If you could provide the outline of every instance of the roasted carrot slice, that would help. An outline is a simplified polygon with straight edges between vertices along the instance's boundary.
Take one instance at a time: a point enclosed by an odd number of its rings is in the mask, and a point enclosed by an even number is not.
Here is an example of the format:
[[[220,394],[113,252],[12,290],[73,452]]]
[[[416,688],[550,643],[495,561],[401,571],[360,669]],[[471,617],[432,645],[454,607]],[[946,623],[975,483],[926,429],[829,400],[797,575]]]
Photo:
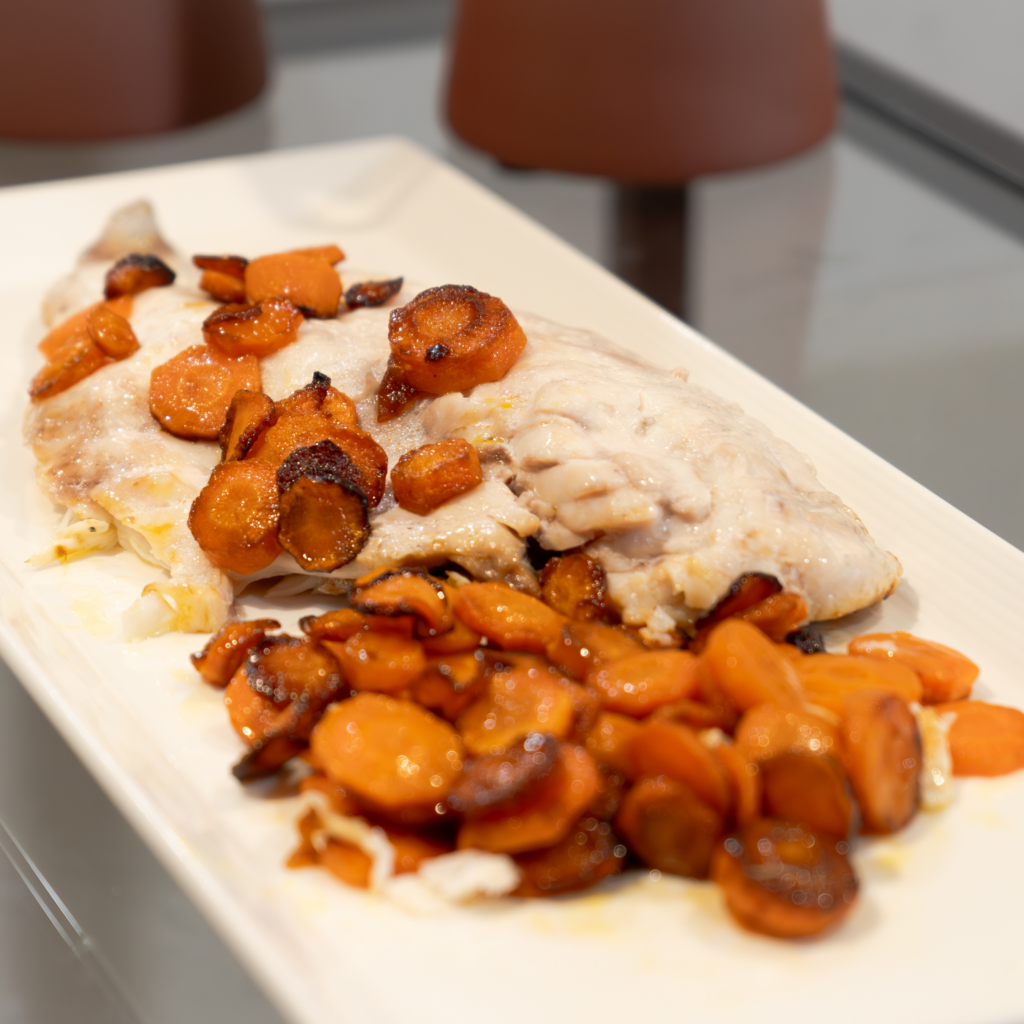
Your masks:
[[[778,643],[784,642],[788,636],[807,620],[807,610],[805,602],[800,595],[792,593],[776,593],[741,612],[736,616],[754,625],[772,640]]]
[[[107,355],[116,360],[127,358],[140,348],[139,343],[129,321],[116,312],[107,304],[99,304],[91,309],[86,320],[86,327],[90,337]]]
[[[672,721],[682,723],[697,731],[717,728],[724,733],[732,734],[739,719],[730,708],[713,707],[696,700],[684,698],[661,706],[652,713],[652,719]]]
[[[192,258],[193,265],[201,269],[215,271],[229,275],[239,280],[244,280],[245,269],[249,261],[244,257],[235,255],[221,256],[197,255]]]
[[[629,778],[634,778],[634,765],[629,753],[630,744],[642,728],[635,718],[602,710],[585,737],[585,744],[587,749],[599,764],[603,764]]]
[[[299,622],[300,629],[314,640],[319,641],[326,639],[343,641],[358,632],[367,630],[369,626],[369,618],[349,608],[329,612],[319,616],[304,616]]]
[[[358,428],[358,417],[354,402],[346,395],[331,385],[331,378],[315,370],[311,382],[276,404],[278,415],[284,416],[296,413],[319,412],[329,420],[343,427]]]
[[[133,298],[129,295],[95,304],[71,316],[55,327],[39,342],[38,349],[47,360],[51,360],[62,347],[74,337],[87,331],[88,316],[98,307],[106,307],[126,320],[132,313]]]
[[[844,764],[861,811],[862,831],[884,835],[896,831],[908,823],[918,808],[919,776],[922,766],[922,747],[915,720],[905,701],[891,694],[880,691],[857,690],[844,695],[844,715],[842,723]]]
[[[842,756],[841,729],[825,716],[800,705],[784,705],[766,705],[752,708],[745,713],[736,729],[735,742],[738,750],[748,762],[755,763],[786,753],[803,753],[837,758]]]
[[[231,401],[219,437],[222,453],[222,461],[227,462],[243,459],[262,432],[268,428],[274,417],[275,405],[271,399],[262,392],[242,389],[236,392]]]
[[[496,853],[515,854],[549,847],[561,841],[569,832],[599,792],[600,774],[593,760],[583,747],[570,744],[561,744],[557,763],[532,794],[532,799],[508,812],[496,812],[464,821],[459,830],[457,842],[458,849],[477,848]]]
[[[224,426],[233,397],[240,390],[259,391],[261,387],[259,364],[254,356],[230,357],[211,345],[190,346],[151,372],[149,401],[150,411],[162,428],[179,437],[196,440],[216,440]]]
[[[537,789],[551,774],[560,761],[562,745],[550,734],[532,733],[500,754],[485,755],[465,762],[462,776],[449,795],[448,802],[450,808],[467,820],[524,809],[533,799]]]
[[[392,470],[391,478],[396,500],[402,508],[419,515],[425,515],[454,498],[477,487],[483,479],[479,456],[473,445],[461,438],[452,438],[441,442],[423,445],[402,455]]]
[[[200,281],[200,287],[211,295],[216,300],[223,303],[244,303],[246,298],[244,283],[245,268],[248,262],[244,257],[232,256],[219,257],[213,256],[193,256],[193,263],[204,271]]]
[[[605,574],[601,564],[583,552],[553,557],[546,562],[541,573],[542,597],[547,604],[570,619],[584,622],[603,619],[614,614],[607,600]]]
[[[458,720],[459,731],[471,755],[500,754],[531,733],[549,733],[560,739],[567,737],[574,726],[575,709],[573,695],[568,683],[554,669],[545,669],[528,664],[508,667],[494,673],[489,680],[487,696],[469,706]]]
[[[341,295],[341,280],[326,258],[306,252],[289,252],[261,257],[250,262],[245,269],[245,289],[250,302],[257,303],[267,300],[286,298],[307,316],[319,318],[331,318],[336,316]]]
[[[901,664],[919,674],[923,687],[923,703],[933,703],[967,698],[979,673],[979,667],[957,651],[932,641],[925,640],[903,631],[891,633],[866,634],[853,638],[848,649],[850,654]]]
[[[577,679],[584,680],[591,670],[618,659],[643,652],[645,648],[623,630],[596,622],[563,621],[562,628],[546,649],[547,658]]]
[[[1017,709],[978,701],[955,701],[936,705],[935,711],[939,713],[954,713],[956,717],[948,734],[954,776],[998,776],[1024,768],[1024,713]]]
[[[105,296],[108,300],[127,295],[134,295],[151,288],[168,286],[174,282],[176,274],[155,255],[131,254],[120,259],[107,273],[105,280]]]
[[[397,366],[389,363],[379,386],[377,394],[377,423],[387,422],[400,415],[418,399],[424,397],[425,392],[420,391],[408,383]]]
[[[203,323],[203,336],[206,341],[232,356],[251,355],[258,357],[265,357],[287,346],[296,340],[299,327],[305,321],[302,312],[286,298],[274,298],[251,304],[228,303],[212,313]]]
[[[189,528],[199,545],[216,566],[247,576],[268,566],[280,552],[277,536],[279,514],[277,477],[274,468],[265,464],[245,461],[224,463],[215,467],[208,482],[192,505],[188,521]]]
[[[29,393],[33,402],[39,402],[62,392],[113,361],[91,338],[87,333],[83,332],[64,344],[49,363],[37,373],[30,384]]]
[[[331,571],[352,560],[364,546],[369,536],[368,506],[364,492],[359,485],[363,481],[345,453],[330,441],[322,441],[308,447],[297,449],[283,462],[275,477],[280,491],[278,541],[306,570]],[[247,459],[244,464],[257,464],[271,468],[268,463]]]
[[[267,631],[280,628],[280,622],[268,618],[228,623],[212,636],[201,652],[191,655],[191,662],[206,682],[221,688],[226,686],[251,649],[263,640]]]
[[[810,937],[835,926],[846,917],[856,902],[859,886],[854,870],[847,858],[848,844],[843,840],[814,832],[803,825],[776,819],[759,819],[750,823],[716,849],[712,865],[712,877],[723,889],[727,906],[739,924],[748,930],[781,938]]]
[[[333,243],[326,245],[302,248],[288,251],[292,254],[302,255],[319,259],[324,261],[333,266],[345,259],[345,254],[340,247]]]
[[[649,714],[658,707],[685,698],[693,698],[699,693],[698,658],[687,651],[672,650],[655,650],[629,655],[592,670],[586,677],[587,685],[595,690],[604,709],[641,718]]]
[[[741,614],[781,591],[782,587],[776,578],[762,573],[750,572],[740,575],[730,586],[726,593],[713,608],[698,620],[696,634],[690,643],[690,649],[696,653],[702,653],[710,632],[718,623]]]
[[[464,584],[455,591],[452,602],[454,614],[468,626],[504,649],[526,651],[541,654],[559,639],[564,617],[539,600],[500,582],[485,582]]]
[[[416,635],[427,637],[440,636],[454,627],[455,619],[450,610],[447,596],[441,582],[425,571],[410,569],[390,569],[362,584],[358,581],[352,596],[352,604],[355,609],[366,614],[390,617],[412,615],[417,619]]]
[[[439,814],[435,807],[444,803],[460,772],[466,755],[460,738],[450,725],[414,703],[370,692],[331,705],[315,728],[310,742],[315,761],[334,782],[353,792],[357,798],[392,816],[406,811],[429,820]]]
[[[902,663],[872,658],[821,653],[799,658],[793,663],[808,701],[833,711],[838,715],[843,715],[843,694],[859,689],[881,690],[892,693],[909,703],[921,701],[923,693],[922,683],[918,674]]]
[[[232,773],[238,781],[245,782],[264,777],[278,771],[290,760],[303,753],[308,745],[304,742],[292,739],[286,736],[278,735],[266,739],[249,750],[232,768]]]
[[[357,283],[349,287],[344,294],[346,306],[350,309],[379,306],[385,303],[400,291],[403,283],[403,278],[399,278],[382,281],[370,281]]]
[[[711,751],[728,779],[732,793],[731,803],[733,820],[740,828],[762,814],[763,795],[760,771],[756,765],[752,765],[737,749],[735,744],[725,740],[711,747]]]
[[[316,771],[311,775],[307,776],[299,782],[299,792],[316,791],[321,793],[328,799],[331,808],[335,813],[345,816],[359,816],[364,814],[364,810],[349,792],[344,787],[336,785],[324,772]]]
[[[695,878],[707,877],[712,854],[717,840],[726,824],[719,813],[699,799],[692,789],[683,782],[660,776],[641,779],[625,796],[622,807],[615,820],[615,830],[625,838],[629,846],[645,864],[663,872]]]
[[[627,851],[612,831],[608,823],[591,815],[581,819],[561,842],[550,848],[516,855],[515,860],[522,873],[522,880],[512,895],[523,897],[538,897],[578,891],[592,886],[603,879],[619,873],[622,869]]]
[[[446,632],[422,638],[425,651],[432,655],[445,655],[463,652],[472,652],[479,646],[482,636],[478,631],[472,629],[453,614],[452,628]],[[441,583],[448,598],[448,604],[450,610],[455,589],[449,584]]]
[[[344,641],[325,640],[321,641],[335,656],[341,665],[346,683],[354,690],[387,693],[397,693],[411,685],[426,668],[426,659],[421,646],[416,640],[391,633],[359,632]]]
[[[793,666],[761,631],[749,623],[736,618],[728,618],[716,625],[709,634],[706,646],[701,656],[703,672],[702,681],[708,682],[713,690],[720,694],[739,712],[764,704],[783,704],[800,701],[801,688]],[[708,704],[718,704],[711,694],[705,694]]]
[[[431,660],[426,669],[411,686],[411,697],[418,703],[449,721],[455,722],[466,708],[475,701],[485,696],[490,672],[490,668],[482,652],[463,652],[440,656]]]
[[[687,784],[701,800],[725,817],[730,809],[731,793],[728,779],[710,749],[702,743],[695,731],[684,725],[660,720],[652,720],[643,724],[630,743],[627,754],[633,768],[630,777],[649,776],[664,776]]]

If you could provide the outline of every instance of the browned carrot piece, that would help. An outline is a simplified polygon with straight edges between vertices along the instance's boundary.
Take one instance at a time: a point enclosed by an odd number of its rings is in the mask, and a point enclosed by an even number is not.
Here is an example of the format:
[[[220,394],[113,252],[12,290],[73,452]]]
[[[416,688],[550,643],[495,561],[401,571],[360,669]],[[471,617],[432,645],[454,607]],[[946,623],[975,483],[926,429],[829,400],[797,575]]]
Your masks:
[[[336,316],[341,295],[341,280],[326,258],[305,252],[275,253],[253,260],[245,267],[245,289],[250,302],[257,303],[265,300],[287,298],[307,316],[321,318],[331,318]]]
[[[510,812],[498,812],[463,822],[458,834],[457,843],[458,849],[477,848],[491,852],[513,854],[550,847],[564,838],[598,793],[600,782],[600,774],[592,758],[582,747],[564,743],[560,749],[557,764],[524,806],[519,806]]]
[[[352,604],[355,609],[366,614],[390,617],[412,615],[418,620],[416,634],[425,637],[440,636],[454,627],[455,619],[450,610],[447,596],[441,582],[422,570],[395,569],[383,572],[364,585],[357,585],[352,597]]]
[[[204,271],[199,286],[218,301],[225,303],[243,303],[245,299],[244,275],[247,262],[246,258],[235,256],[218,257],[212,256],[193,256],[193,263]]]
[[[258,357],[265,357],[287,346],[296,340],[299,328],[304,320],[302,312],[286,298],[275,298],[252,304],[229,303],[221,307],[209,316],[203,324],[203,336],[206,341],[232,356],[251,355]]]
[[[317,763],[335,783],[353,792],[358,799],[389,815],[420,816],[427,821],[438,815],[435,806],[444,803],[461,770],[465,754],[461,740],[451,726],[414,703],[379,694],[363,693],[330,706],[314,730],[310,745]]]
[[[343,883],[356,888],[368,888],[372,866],[371,858],[363,851],[349,844],[333,839],[328,839],[324,849],[319,852],[317,862]]]
[[[773,641],[781,643],[794,631],[807,620],[807,610],[805,602],[800,595],[792,593],[778,593],[768,597],[739,613],[738,617],[754,625]]]
[[[359,484],[363,482],[346,455],[330,441],[322,441],[311,446],[297,449],[283,463],[275,475],[280,492],[278,542],[307,570],[330,571],[352,560],[365,544],[369,536],[368,508],[366,498]],[[244,464],[257,464],[271,468],[268,463],[247,459]]]
[[[221,256],[197,255],[192,258],[193,265],[204,270],[212,270],[227,274],[240,280],[244,279],[244,275],[248,260],[244,257],[235,255]]]
[[[921,701],[923,693],[921,678],[904,664],[872,658],[820,653],[797,657],[793,663],[808,701],[843,715],[843,694],[859,689],[883,690],[894,694],[909,703]]]
[[[737,749],[749,763],[756,763],[786,753],[805,753],[836,758],[842,756],[841,730],[826,717],[800,705],[766,705],[752,708],[745,713],[736,729],[735,740]]]
[[[565,680],[556,673],[529,665],[507,667],[495,672],[489,680],[487,695],[468,707],[458,720],[458,727],[467,749],[475,756],[502,752],[532,732],[549,733],[560,739],[567,737],[573,728],[575,712],[573,694]]]
[[[369,630],[372,622],[371,618],[348,608],[328,612],[318,616],[306,616],[299,620],[299,627],[314,640],[321,641],[327,639],[343,641],[358,632]],[[411,624],[407,634],[411,635]]]
[[[671,650],[655,650],[629,655],[592,670],[586,677],[586,683],[596,691],[604,709],[639,718],[645,717],[658,707],[678,700],[697,696],[699,689],[697,657],[687,651]]]
[[[554,663],[564,668],[576,679],[584,680],[591,670],[618,659],[643,652],[645,648],[623,630],[596,622],[584,622],[564,621],[560,631],[549,644],[546,651],[547,657]]]
[[[127,358],[140,348],[139,342],[128,320],[110,308],[110,304],[99,304],[88,313],[86,327],[91,338],[107,355],[116,360]]]
[[[379,306],[385,303],[400,291],[403,283],[403,278],[399,278],[382,281],[370,281],[357,283],[349,287],[345,292],[345,305],[350,309]]]
[[[664,776],[687,784],[700,799],[724,817],[730,810],[731,793],[728,779],[717,760],[692,729],[679,723],[652,720],[645,723],[636,734],[629,746],[627,753],[633,767],[631,777],[648,776]]]
[[[483,479],[479,456],[473,445],[461,438],[452,438],[441,442],[421,446],[402,455],[392,470],[391,478],[396,500],[402,508],[419,515],[425,515],[454,498],[477,487]]]
[[[218,436],[222,451],[222,461],[227,462],[243,459],[263,431],[268,428],[274,417],[275,405],[269,397],[261,392],[242,389],[235,393],[228,408],[224,424]]]
[[[739,712],[764,704],[782,704],[801,700],[801,689],[793,666],[764,634],[754,626],[740,619],[730,618],[721,622],[712,629],[701,657],[703,670],[712,686]],[[717,703],[713,698],[707,702],[713,705]]]
[[[844,695],[843,748],[845,767],[861,811],[862,831],[884,835],[896,831],[908,823],[917,811],[922,750],[915,719],[904,701],[894,695],[880,691],[857,690]]]
[[[672,721],[684,724],[698,731],[716,728],[725,733],[732,733],[738,720],[731,708],[713,707],[698,700],[684,698],[661,706],[652,713],[652,719]]]
[[[781,584],[773,577],[762,573],[752,572],[740,575],[731,585],[726,593],[713,608],[698,620],[696,634],[690,642],[689,649],[698,654],[702,652],[713,627],[724,620],[740,615],[781,591]]]
[[[614,614],[607,600],[604,571],[600,563],[584,553],[579,552],[550,558],[545,564],[541,574],[542,597],[547,604],[572,620],[585,622],[602,619]]]
[[[263,742],[252,748],[232,767],[232,773],[238,781],[243,782],[254,780],[275,773],[290,760],[304,752],[307,746],[306,741],[299,741],[282,735],[266,738]]]
[[[482,655],[478,658],[475,652],[461,652],[433,658],[428,664],[427,668],[411,687],[412,698],[418,703],[449,721],[455,722],[466,708],[486,694],[490,667]]]
[[[1024,713],[1017,709],[978,701],[955,701],[936,705],[936,712],[957,714],[948,734],[954,776],[998,776],[1024,768]]]
[[[557,739],[549,734],[532,733],[501,754],[486,755],[465,762],[462,776],[448,797],[449,807],[466,820],[503,815],[522,810],[535,802],[536,791],[560,764],[563,750]]]
[[[455,591],[452,602],[454,614],[464,623],[504,649],[526,651],[541,654],[559,638],[564,617],[539,600],[500,582],[486,582],[465,584]]]
[[[340,247],[333,243],[326,245],[302,248],[288,251],[292,254],[308,256],[322,260],[333,266],[345,259],[345,254]]]
[[[345,816],[359,816],[365,813],[363,809],[347,790],[331,781],[324,772],[316,771],[311,775],[307,776],[299,782],[299,792],[305,792],[314,790],[321,793],[328,798],[331,808],[335,813]]]
[[[385,423],[399,416],[418,399],[424,397],[425,393],[417,389],[407,382],[397,366],[389,363],[379,386],[377,396],[377,423]]]
[[[731,805],[733,819],[737,825],[742,827],[762,814],[762,793],[761,776],[757,766],[751,764],[742,756],[733,743],[725,741],[712,747],[711,751],[729,780],[732,793]]]
[[[310,383],[297,390],[291,395],[275,404],[279,417],[299,413],[319,412],[329,420],[343,427],[358,428],[358,417],[354,402],[349,397],[332,386],[330,378],[316,370]]]
[[[426,660],[421,645],[414,639],[391,633],[358,632],[345,641],[324,640],[320,641],[335,655],[341,665],[346,683],[354,690],[395,693],[407,688],[426,668]]]
[[[541,897],[582,890],[621,871],[625,861],[626,847],[619,842],[608,823],[590,815],[580,820],[561,842],[547,849],[516,855],[514,859],[523,876],[519,886],[512,895],[523,897]]]
[[[797,938],[815,935],[841,922],[856,903],[859,887],[853,868],[847,858],[848,844],[843,840],[814,832],[801,824],[765,818],[750,823],[716,849],[712,865],[712,877],[724,890],[727,906],[740,925],[748,930],[781,938]]]
[[[967,698],[979,673],[979,667],[959,652],[940,644],[920,638],[906,632],[898,631],[893,633],[868,634],[856,637],[849,644],[849,654],[902,664],[919,674],[923,687],[923,701],[928,704]]]
[[[188,521],[189,528],[199,545],[216,566],[247,576],[268,566],[280,552],[277,536],[279,514],[277,478],[273,468],[264,464],[245,461],[223,463],[214,468],[209,481],[192,505]]]
[[[126,319],[131,315],[133,299],[130,295],[98,303],[71,316],[55,327],[39,342],[38,349],[47,360],[52,359],[61,348],[74,337],[87,331],[87,321],[90,313],[100,307],[105,307]]]
[[[216,440],[225,423],[232,399],[239,390],[259,391],[261,387],[259,364],[254,356],[230,357],[210,345],[190,346],[151,372],[149,403],[151,413],[163,429],[179,437],[198,440]]]
[[[88,333],[84,332],[64,344],[50,361],[34,376],[28,391],[33,402],[39,402],[60,393],[114,361],[94,343]]]
[[[474,630],[453,615],[453,625],[450,630],[432,637],[424,637],[422,641],[426,652],[431,655],[445,655],[463,652],[471,652],[479,646],[482,636],[478,631]],[[450,584],[444,583],[442,585],[448,598],[449,608],[451,608],[453,594],[455,589]]]
[[[127,295],[135,295],[150,288],[167,286],[173,283],[177,275],[155,255],[131,254],[120,259],[107,273],[105,281],[105,296],[108,300]]]
[[[604,764],[628,778],[634,777],[634,767],[629,752],[630,744],[642,728],[635,718],[606,711],[601,711],[585,738],[586,748],[599,764]]]
[[[625,838],[629,846],[646,865],[664,872],[694,878],[707,878],[713,849],[726,824],[722,816],[698,798],[691,788],[684,783],[661,776],[641,779],[626,795],[615,821],[615,830]]]
[[[268,630],[281,628],[279,622],[270,618],[228,623],[212,636],[201,652],[191,655],[191,662],[206,682],[221,688],[226,686],[250,650],[263,640]]]

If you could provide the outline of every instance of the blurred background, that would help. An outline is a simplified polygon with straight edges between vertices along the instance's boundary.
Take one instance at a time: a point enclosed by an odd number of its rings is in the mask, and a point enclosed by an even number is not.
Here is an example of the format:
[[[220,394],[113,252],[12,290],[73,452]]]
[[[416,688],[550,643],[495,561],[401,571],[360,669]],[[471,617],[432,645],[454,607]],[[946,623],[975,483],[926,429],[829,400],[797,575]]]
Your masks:
[[[913,477],[1019,548],[1024,545],[1024,213],[1024,76],[1018,56],[1024,29],[1024,7],[1013,0],[829,0],[824,55],[811,70],[828,81],[790,151],[766,160],[749,154],[629,180],[630,172],[607,172],[602,151],[572,174],[561,156],[512,158],[461,122],[458,136],[444,113],[457,14],[453,0],[261,0],[259,6],[225,0],[231,18],[217,27],[193,0],[194,31],[210,41],[209,66],[243,54],[224,112],[202,95],[188,108],[189,125],[155,133],[141,114],[141,134],[104,139],[26,138],[24,113],[37,98],[24,93],[14,70],[26,18],[9,3],[0,18],[0,171],[0,187],[383,134],[403,134],[449,161],[603,265],[622,276]],[[276,1013],[69,752],[14,679],[4,672],[0,746],[9,769],[0,778],[0,943],[0,1024],[42,1021],[276,1021]],[[53,813],[42,815],[16,780],[27,772],[50,784]],[[161,102],[151,62],[139,61],[139,91],[158,115]],[[45,42],[59,47],[69,34],[51,21]],[[247,12],[256,12],[244,38],[235,33]],[[613,87],[636,84],[627,67]]]

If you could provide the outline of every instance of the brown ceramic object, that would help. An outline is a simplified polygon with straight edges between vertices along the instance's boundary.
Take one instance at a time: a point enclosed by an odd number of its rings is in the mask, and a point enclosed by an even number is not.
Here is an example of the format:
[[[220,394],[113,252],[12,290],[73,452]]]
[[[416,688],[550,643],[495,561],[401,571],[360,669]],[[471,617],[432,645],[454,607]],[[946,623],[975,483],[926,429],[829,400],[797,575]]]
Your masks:
[[[259,13],[254,0],[10,0],[0,4],[0,137],[31,139],[101,139],[161,132],[219,116],[255,98],[265,80],[265,61]]]
[[[822,0],[563,0],[461,0],[456,27],[448,102],[450,124],[462,139],[512,165],[596,174],[632,183],[681,183],[699,175],[759,165],[794,155],[822,139],[834,125],[837,104],[835,71]]]

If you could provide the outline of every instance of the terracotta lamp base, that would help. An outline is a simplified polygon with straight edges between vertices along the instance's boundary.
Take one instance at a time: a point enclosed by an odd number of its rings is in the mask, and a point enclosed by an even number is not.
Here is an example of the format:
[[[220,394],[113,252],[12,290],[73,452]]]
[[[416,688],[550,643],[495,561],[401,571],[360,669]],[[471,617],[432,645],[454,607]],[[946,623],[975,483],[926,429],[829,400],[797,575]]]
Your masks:
[[[265,82],[265,60],[259,13],[255,0],[14,0],[0,5],[0,138],[62,140],[105,139],[167,131],[224,114],[254,99]]]

